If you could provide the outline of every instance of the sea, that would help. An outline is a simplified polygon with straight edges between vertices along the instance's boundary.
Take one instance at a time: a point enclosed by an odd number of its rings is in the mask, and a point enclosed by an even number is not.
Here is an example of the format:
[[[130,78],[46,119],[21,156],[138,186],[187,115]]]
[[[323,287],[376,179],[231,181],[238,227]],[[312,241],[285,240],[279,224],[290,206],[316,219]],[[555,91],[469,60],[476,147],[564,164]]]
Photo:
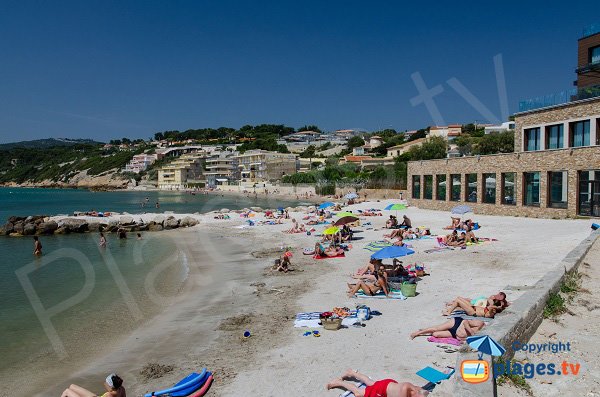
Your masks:
[[[130,322],[123,327],[135,328],[139,323],[135,317],[144,318],[160,309],[141,302],[151,301],[145,279],[159,264],[162,270],[156,287],[163,294],[176,294],[187,274],[187,258],[181,253],[173,239],[161,238],[160,233],[144,233],[143,239],[117,240],[115,236],[108,235],[108,246],[104,249],[99,247],[97,233],[77,234],[40,237],[44,254],[40,259],[33,256],[33,241],[31,237],[0,237],[0,356],[0,379],[14,375],[15,368],[27,368],[30,363],[41,362],[51,363],[68,355],[70,346],[80,344],[90,333],[110,333],[110,328],[119,313],[125,313]],[[4,224],[9,216],[15,216],[72,214],[76,211],[125,212],[133,215],[147,212],[202,213],[222,208],[237,209],[255,206],[273,208],[299,205],[299,201],[289,201],[260,196],[243,197],[156,191],[123,191],[101,192],[72,189],[0,188],[0,223]]]

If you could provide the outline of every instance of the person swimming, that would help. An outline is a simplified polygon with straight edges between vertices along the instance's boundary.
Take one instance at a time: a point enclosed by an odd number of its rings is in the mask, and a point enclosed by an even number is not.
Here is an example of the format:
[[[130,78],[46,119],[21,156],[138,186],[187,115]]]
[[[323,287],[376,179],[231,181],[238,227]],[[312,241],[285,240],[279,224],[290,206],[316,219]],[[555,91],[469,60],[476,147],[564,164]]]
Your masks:
[[[37,236],[35,236],[33,237],[34,241],[34,249],[33,254],[36,256],[41,256],[42,254],[42,245]]]

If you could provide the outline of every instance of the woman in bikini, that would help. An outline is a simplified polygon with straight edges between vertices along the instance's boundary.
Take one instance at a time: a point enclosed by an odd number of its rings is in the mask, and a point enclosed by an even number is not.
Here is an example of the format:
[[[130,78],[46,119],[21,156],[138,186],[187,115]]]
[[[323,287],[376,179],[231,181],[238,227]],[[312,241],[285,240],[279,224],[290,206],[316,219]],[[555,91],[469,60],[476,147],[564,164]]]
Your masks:
[[[348,296],[351,297],[355,295],[361,289],[365,295],[374,296],[382,289],[386,297],[389,296],[389,289],[387,279],[387,274],[383,265],[381,265],[378,269],[373,275],[375,276],[375,283],[361,281],[357,284],[352,284],[348,283]]]
[[[369,377],[349,368],[340,378],[333,379],[326,385],[326,389],[340,388],[352,392],[354,396],[359,397],[373,396],[386,397],[412,397],[427,396],[429,392],[416,385],[406,382],[399,383],[392,379],[387,379],[374,381]],[[354,379],[365,384],[366,388],[361,389],[351,382],[346,381],[346,379]]]
[[[485,323],[479,320],[467,320],[459,317],[455,317],[439,325],[418,330],[410,334],[410,339],[420,336],[433,336],[439,338],[454,338],[460,340],[464,340],[468,337],[474,335],[484,327]]]
[[[114,374],[110,374],[106,379],[103,385],[106,392],[100,395],[102,397],[126,397],[126,393],[125,389],[122,385],[123,381],[118,375]],[[95,397],[99,395],[84,388],[74,384],[72,384],[62,393],[61,397]]]
[[[443,315],[448,316],[455,310],[458,309],[464,310],[467,315],[481,317],[494,318],[497,311],[495,306],[484,306],[473,305],[469,302],[459,299],[458,299],[451,303],[450,303],[442,313]]]

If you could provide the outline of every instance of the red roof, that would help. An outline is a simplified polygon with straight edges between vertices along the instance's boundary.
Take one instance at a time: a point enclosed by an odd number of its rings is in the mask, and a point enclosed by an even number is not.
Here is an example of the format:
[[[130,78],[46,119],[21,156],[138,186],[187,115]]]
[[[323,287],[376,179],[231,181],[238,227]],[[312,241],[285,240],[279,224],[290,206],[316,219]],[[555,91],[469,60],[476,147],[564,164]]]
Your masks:
[[[373,157],[371,156],[359,156],[345,155],[344,158],[346,162],[355,162],[359,163],[364,159],[370,159]]]

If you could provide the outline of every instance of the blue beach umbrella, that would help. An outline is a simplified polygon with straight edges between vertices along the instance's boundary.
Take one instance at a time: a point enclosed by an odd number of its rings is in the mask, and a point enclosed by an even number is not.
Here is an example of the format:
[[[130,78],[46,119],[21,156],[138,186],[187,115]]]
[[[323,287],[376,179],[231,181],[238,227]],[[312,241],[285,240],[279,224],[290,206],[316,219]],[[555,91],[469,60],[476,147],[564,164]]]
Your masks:
[[[281,212],[284,212],[284,208],[282,207],[278,207],[277,210]]]
[[[326,202],[322,204],[317,208],[319,209],[323,209],[333,206],[335,206],[335,203],[331,202]]]
[[[478,351],[483,354],[494,356],[502,356],[506,351],[504,347],[497,342],[492,338],[487,335],[482,335],[478,336],[472,336],[467,338],[467,342],[470,347]]]
[[[451,213],[454,214],[463,215],[472,211],[471,207],[467,205],[459,205],[453,208],[452,207]]]
[[[344,196],[344,198],[349,199],[354,199],[359,198],[358,194],[351,192],[353,193],[349,193]]]
[[[393,258],[405,256],[409,255],[414,254],[415,251],[408,248],[404,246],[390,246],[382,249],[378,251],[371,256],[371,259],[380,259]]]

